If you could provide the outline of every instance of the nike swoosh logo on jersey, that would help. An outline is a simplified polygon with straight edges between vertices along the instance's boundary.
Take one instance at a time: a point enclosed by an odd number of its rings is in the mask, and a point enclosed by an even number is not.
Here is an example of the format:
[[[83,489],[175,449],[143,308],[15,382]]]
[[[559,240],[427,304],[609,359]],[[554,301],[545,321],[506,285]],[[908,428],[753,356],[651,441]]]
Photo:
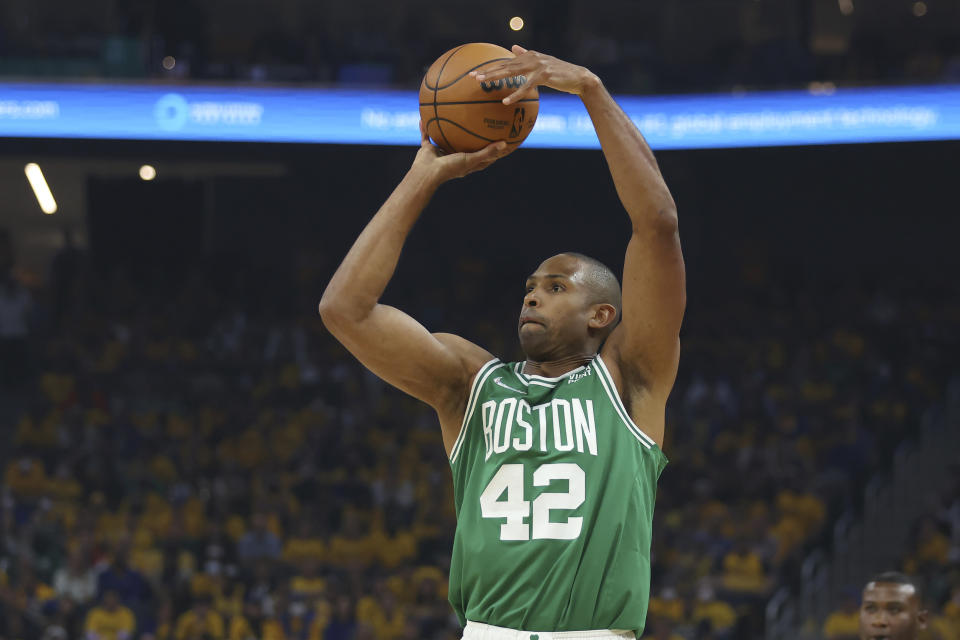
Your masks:
[[[525,392],[521,390],[516,389],[502,382],[503,378],[501,377],[497,377],[494,379],[494,383],[509,390],[513,391],[517,393],[524,394]]]

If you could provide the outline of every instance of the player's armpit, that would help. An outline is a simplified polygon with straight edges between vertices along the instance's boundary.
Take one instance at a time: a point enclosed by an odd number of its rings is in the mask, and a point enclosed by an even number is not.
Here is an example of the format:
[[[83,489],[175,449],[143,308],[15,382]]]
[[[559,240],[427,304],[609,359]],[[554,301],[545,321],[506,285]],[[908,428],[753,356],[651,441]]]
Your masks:
[[[455,414],[459,408],[461,414],[473,375],[492,357],[488,352],[462,338],[448,334],[432,334],[412,317],[400,310],[384,304],[378,304],[362,319],[340,316],[335,310],[325,309],[322,313],[323,321],[332,334],[365,366],[388,383],[432,406],[441,416]]]
[[[632,386],[643,386],[659,394],[667,395],[675,380],[679,358],[679,333],[686,304],[685,269],[675,217],[659,225],[635,230],[626,251],[622,288],[622,320],[603,347],[603,356],[621,363],[621,369]]]

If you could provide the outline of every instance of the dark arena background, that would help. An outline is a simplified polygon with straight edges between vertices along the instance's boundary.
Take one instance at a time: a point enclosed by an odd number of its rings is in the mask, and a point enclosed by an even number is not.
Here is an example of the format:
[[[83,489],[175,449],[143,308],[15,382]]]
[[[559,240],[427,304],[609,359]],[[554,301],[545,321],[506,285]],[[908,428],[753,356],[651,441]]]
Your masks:
[[[678,379],[668,402],[665,452],[671,461],[659,480],[653,537],[651,599],[644,637],[657,640],[856,639],[861,587],[875,573],[900,570],[919,584],[928,619],[924,640],[960,639],[960,47],[960,4],[954,0],[681,0],[659,3],[569,0],[468,3],[145,0],[129,3],[4,0],[0,16],[0,638],[418,640],[458,639],[462,630],[445,597],[455,519],[452,480],[434,413],[372,376],[327,333],[316,310],[320,295],[349,246],[409,167],[418,139],[416,123],[389,110],[416,113],[416,90],[424,70],[444,51],[462,42],[518,43],[594,70],[646,132],[678,206],[688,292]],[[570,103],[544,88],[538,127],[522,148],[488,169],[442,186],[413,231],[385,297],[435,331],[456,332],[510,361],[521,358],[515,329],[525,278],[544,258],[564,250],[593,254],[620,273],[630,228],[595,138],[562,137]],[[751,103],[765,119],[747,133],[709,118]],[[823,101],[829,109],[861,110],[831,126],[794,115]],[[32,187],[36,164],[55,201],[55,212]],[[672,106],[706,113],[705,119],[676,120]],[[642,119],[658,98],[669,102],[656,118]]]

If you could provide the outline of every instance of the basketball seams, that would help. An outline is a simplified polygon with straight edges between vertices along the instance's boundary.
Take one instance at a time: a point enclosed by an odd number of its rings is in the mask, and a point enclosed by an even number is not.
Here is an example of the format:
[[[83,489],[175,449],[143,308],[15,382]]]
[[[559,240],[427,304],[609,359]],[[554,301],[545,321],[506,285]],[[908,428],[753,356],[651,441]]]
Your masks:
[[[427,81],[427,76],[424,77],[424,86],[429,90],[436,92],[436,91],[448,88],[460,80],[471,72],[487,64],[500,61],[511,60],[514,58],[502,57],[500,58],[493,58],[477,65],[472,68],[465,71],[447,84],[443,85],[431,86]],[[467,45],[463,45],[452,52],[450,56],[444,63],[444,66],[455,53]],[[436,82],[440,82],[441,75],[443,70],[442,67],[437,76]]]
[[[519,140],[497,140],[485,137],[470,130],[464,127],[455,121],[445,118],[436,117],[427,122],[427,127],[431,121],[432,122],[437,121],[437,125],[442,134],[442,129],[439,124],[439,121],[444,121],[471,135],[488,142],[504,142],[513,145],[518,145],[523,141]],[[446,141],[446,136],[443,137]]]
[[[439,83],[443,69],[453,56],[467,45],[462,45],[449,52],[449,54],[442,64],[437,74],[436,82]],[[425,75],[423,83],[427,89],[434,92],[434,96],[438,90],[445,87],[435,86],[431,86],[428,81],[428,75]]]
[[[434,98],[433,102],[436,124],[437,122],[437,127],[449,150],[453,150],[453,144],[452,146],[444,133],[439,121],[440,120],[437,108],[437,94],[440,88],[439,84],[442,77],[443,70],[456,53],[460,51],[465,45],[463,45],[453,50],[441,66],[436,79],[437,85],[433,90],[434,92]],[[426,82],[426,77],[424,81]]]
[[[448,83],[442,86],[437,86],[437,91],[451,87],[465,77],[471,72],[485,65],[496,62],[507,60],[512,60],[513,58],[502,57],[500,58],[495,58],[487,60],[465,71],[460,75]],[[436,82],[439,82],[441,77],[439,74]]]

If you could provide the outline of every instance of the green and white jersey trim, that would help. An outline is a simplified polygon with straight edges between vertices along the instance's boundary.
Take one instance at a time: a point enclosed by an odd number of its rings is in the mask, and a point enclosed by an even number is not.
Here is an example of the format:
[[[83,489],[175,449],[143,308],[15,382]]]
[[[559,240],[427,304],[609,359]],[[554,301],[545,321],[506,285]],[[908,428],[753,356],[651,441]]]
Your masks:
[[[618,393],[612,378],[606,366],[601,357],[597,355],[594,361],[597,365],[597,370],[599,374],[599,379],[614,407],[621,419],[635,438],[644,446],[649,449],[655,444],[654,440],[642,431],[631,419]]]
[[[460,432],[451,451],[450,458],[451,463],[455,462],[463,444],[468,426],[476,407],[477,400],[480,390],[487,379],[494,370],[507,366],[498,359],[494,358],[483,365],[475,376],[461,426]]]
[[[587,365],[583,365],[560,376],[556,377],[547,377],[530,374],[523,374],[522,369],[525,362],[519,362],[514,365],[514,372],[525,386],[534,385],[549,388],[555,388],[559,382],[585,369]]]

